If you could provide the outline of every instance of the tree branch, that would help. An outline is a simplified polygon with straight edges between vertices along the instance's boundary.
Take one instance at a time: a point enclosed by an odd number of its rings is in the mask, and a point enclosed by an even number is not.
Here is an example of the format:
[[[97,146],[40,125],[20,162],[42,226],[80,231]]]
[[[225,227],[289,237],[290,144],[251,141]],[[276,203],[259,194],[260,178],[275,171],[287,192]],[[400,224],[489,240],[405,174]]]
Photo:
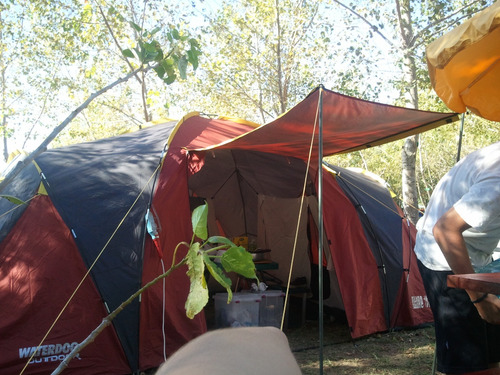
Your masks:
[[[17,164],[5,177],[0,183],[0,193],[24,168],[24,167],[30,163],[38,156],[47,149],[47,147],[64,128],[97,97],[103,94],[109,90],[122,83],[127,81],[141,71],[147,71],[154,67],[148,66],[146,67],[141,67],[103,88],[97,91],[88,97],[87,100],[74,110],[63,122],[59,124],[39,146],[22,161]]]
[[[122,51],[120,44],[115,36],[113,31],[104,13],[100,4],[96,3],[99,9],[99,11],[110,34],[120,52]],[[134,71],[134,67],[131,64],[128,58],[121,53],[121,57],[124,58],[131,71]],[[142,82],[138,75],[134,75],[140,84],[142,84]]]
[[[333,0],[334,2],[343,7],[355,15],[369,25],[372,30],[380,36],[392,47],[394,46],[392,42],[388,39],[379,31],[378,27],[374,25],[364,17],[349,7],[337,0]]]
[[[131,115],[127,113],[123,110],[109,103],[101,102],[97,103],[104,106],[105,106],[114,110],[120,113],[129,119],[140,127],[141,126],[143,122],[142,121],[137,119]]]
[[[23,141],[22,149],[24,149],[25,148],[27,143],[31,136],[31,135],[35,128],[37,124],[40,120],[45,111],[46,106],[50,92],[47,92],[47,93],[44,98],[42,107],[39,114],[37,119],[35,120],[30,128],[28,133],[25,136],[24,143]],[[54,78],[56,73],[54,70],[52,77],[53,80]]]
[[[461,12],[465,9],[480,1],[481,0],[476,0],[471,3],[467,5],[466,5],[455,12],[444,17],[429,24],[425,27],[420,30],[417,34],[413,36],[408,45],[409,48],[413,48],[416,41],[416,40],[422,36],[424,32],[425,32],[434,26],[445,21],[446,20],[456,15]]]
[[[278,91],[281,113],[284,113],[286,110],[286,99],[283,95],[283,89],[282,85],[283,83],[281,59],[281,30],[280,17],[279,0],[275,0],[276,10],[276,15],[277,37],[277,46],[276,48],[277,60],[278,78],[277,76],[278,84]]]

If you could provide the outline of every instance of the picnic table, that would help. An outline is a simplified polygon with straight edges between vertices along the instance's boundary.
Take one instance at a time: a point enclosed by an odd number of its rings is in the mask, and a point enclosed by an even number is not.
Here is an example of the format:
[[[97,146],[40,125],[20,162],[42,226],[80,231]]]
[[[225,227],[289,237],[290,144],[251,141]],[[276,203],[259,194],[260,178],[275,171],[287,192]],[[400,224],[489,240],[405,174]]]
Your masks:
[[[465,274],[449,275],[447,279],[447,284],[449,287],[465,289],[485,293],[489,293],[493,294],[500,295],[500,273],[485,273]]]

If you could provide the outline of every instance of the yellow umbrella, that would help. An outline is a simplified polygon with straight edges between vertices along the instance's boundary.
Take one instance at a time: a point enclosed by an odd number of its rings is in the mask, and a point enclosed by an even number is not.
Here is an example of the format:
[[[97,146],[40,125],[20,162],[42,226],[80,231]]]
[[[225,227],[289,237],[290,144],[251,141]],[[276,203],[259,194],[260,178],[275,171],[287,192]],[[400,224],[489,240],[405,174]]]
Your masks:
[[[429,73],[434,90],[450,109],[456,112],[463,113],[468,109],[472,112],[484,118],[495,121],[500,121],[500,0],[478,13],[448,33],[428,45],[426,52]]]

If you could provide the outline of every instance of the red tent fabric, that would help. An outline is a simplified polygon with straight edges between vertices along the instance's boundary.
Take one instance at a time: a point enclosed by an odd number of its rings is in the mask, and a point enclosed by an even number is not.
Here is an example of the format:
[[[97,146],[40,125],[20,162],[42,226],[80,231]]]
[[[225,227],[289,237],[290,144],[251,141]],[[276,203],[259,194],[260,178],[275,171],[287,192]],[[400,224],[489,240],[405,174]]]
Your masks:
[[[276,120],[256,129],[250,133],[220,147],[225,148],[233,148],[276,153],[307,159],[313,131],[318,135],[319,107],[319,99],[322,94],[323,132],[323,151],[325,156],[341,153],[345,153],[386,143],[437,127],[457,120],[456,114],[423,111],[387,105],[363,100],[347,96],[321,88],[318,88],[302,101]],[[317,160],[318,140],[314,139],[313,160]]]
[[[346,313],[351,329],[351,336],[358,337],[372,333],[386,330],[388,328],[385,320],[383,302],[378,272],[378,268],[358,217],[356,209],[344,194],[342,190],[333,178],[324,178],[324,205],[326,209],[335,207],[343,216],[324,215],[325,232],[329,235],[331,253],[333,258]]]
[[[186,237],[190,222],[189,199],[187,193],[188,177],[203,168],[206,154],[218,150],[247,151],[277,154],[286,157],[307,159],[312,136],[316,137],[312,151],[313,170],[318,156],[317,137],[318,104],[320,93],[323,97],[323,145],[324,155],[347,152],[374,146],[433,128],[457,119],[456,113],[440,113],[401,108],[357,99],[320,88],[311,93],[307,98],[278,119],[260,127],[239,123],[224,119],[207,119],[194,115],[183,120],[170,142],[156,190],[163,193],[154,195],[153,206],[165,228],[178,228],[164,233],[162,240],[167,259],[175,245]],[[344,283],[342,294],[349,297],[346,309],[350,317],[353,338],[386,329],[389,323],[385,321],[376,268],[369,252],[369,247],[360,235],[355,235],[352,231],[362,231],[360,223],[355,220],[346,203],[345,215],[341,222],[352,224],[338,228],[338,222],[331,223],[329,218],[325,218],[326,231],[352,252],[332,255],[341,264],[347,262],[360,268],[338,271],[343,277],[356,279],[357,283]],[[429,321],[429,313],[424,313],[421,318],[414,320],[416,324]],[[326,180],[329,191],[337,190],[333,182]],[[360,288],[371,292],[362,295],[353,288]],[[356,257],[345,262],[340,257]]]
[[[185,147],[195,148],[204,147],[223,142],[235,136],[253,129],[251,125],[216,119],[207,119],[194,115],[185,117],[176,127],[170,136],[168,151],[158,178],[158,184],[152,202],[152,206],[158,221],[164,229],[159,232],[159,242],[162,249],[166,269],[172,265],[173,250],[177,244],[191,237],[190,210],[187,181],[188,173],[188,154]],[[168,356],[178,349],[180,343],[188,342],[190,338],[206,331],[206,323],[204,314],[197,315],[192,322],[186,321],[184,306],[189,290],[189,285],[186,281],[186,268],[182,268],[165,279],[166,298],[170,307],[164,312],[169,322],[168,326],[173,326],[177,328],[175,332],[168,331],[166,352]],[[164,338],[162,331],[158,329],[155,319],[147,319],[148,316],[158,316],[162,314],[163,287],[160,283],[146,292],[148,297],[141,306],[141,324],[140,337],[142,350],[140,360],[143,368],[148,368],[158,364],[158,359],[163,357]],[[146,266],[143,270],[143,285],[162,273],[162,267],[155,251],[150,250],[144,253],[151,259],[145,261]],[[178,260],[184,256],[187,249],[181,248],[178,254]],[[148,247],[152,246],[148,239]]]
[[[397,300],[395,304],[398,307],[396,312],[391,318],[391,326],[395,327],[400,326],[410,326],[422,324],[424,322],[429,322],[433,320],[432,314],[421,276],[419,272],[415,272],[417,261],[416,255],[413,251],[416,235],[416,228],[410,223],[408,219],[403,218],[402,228],[403,232],[402,238],[403,240],[403,268],[405,272],[403,273]]]
[[[0,311],[0,318],[3,338],[11,338],[7,341],[0,339],[1,363],[2,372],[10,374],[18,374],[29,362],[27,374],[46,374],[52,372],[62,360],[68,355],[75,345],[84,339],[101,321],[106,314],[105,308],[91,279],[87,277],[59,320],[41,346],[37,349],[46,331],[39,328],[46,322],[47,310],[62,309],[66,301],[60,299],[57,306],[50,305],[54,294],[71,295],[86,273],[86,268],[78,254],[74,241],[48,197],[42,195],[35,197],[6,239],[0,245],[0,257],[1,271],[0,286],[2,301]],[[103,373],[111,370],[117,373],[128,373],[128,364],[115,332],[109,328],[98,336],[94,345],[89,346],[82,351],[80,357],[70,362],[67,373]],[[35,224],[31,218],[37,217],[40,212],[44,218]],[[28,282],[16,283],[17,280],[23,280],[26,274],[30,276]],[[64,274],[64,283],[53,276],[59,274]],[[109,358],[114,358],[113,363],[109,364]],[[75,326],[79,330],[75,336]]]
[[[46,151],[24,170],[2,193],[18,197],[28,202],[19,208],[7,200],[0,200],[0,347],[0,368],[9,373],[18,373],[28,360],[26,353],[35,352],[34,361],[27,369],[26,374],[43,374],[55,369],[71,345],[86,338],[107,313],[171,265],[174,247],[192,237],[190,199],[196,196],[194,190],[216,186],[225,172],[237,175],[226,180],[240,185],[252,205],[252,214],[258,213],[257,202],[264,196],[279,199],[283,208],[289,200],[295,202],[300,195],[311,137],[315,137],[306,195],[312,202],[317,199],[314,187],[318,156],[317,135],[313,133],[321,93],[323,101],[323,139],[325,155],[369,147],[456,120],[456,114],[424,112],[384,105],[348,97],[320,88],[280,118],[263,126],[241,121],[205,118],[196,114],[187,116],[179,124],[165,123],[120,136]],[[80,359],[73,360],[66,372],[70,374],[86,374],[90,371],[116,375],[147,370],[156,366],[186,342],[206,331],[207,327],[203,312],[193,319],[186,318],[184,307],[189,286],[185,268],[176,271],[165,280],[165,293],[160,282],[126,307],[92,345],[82,351]],[[357,287],[342,285],[341,289],[354,337],[384,329],[389,325],[380,311],[381,301],[376,272],[367,271],[374,263],[353,212],[344,198],[324,197],[332,210],[337,205],[346,208],[335,217],[325,217],[325,233],[334,240],[330,246],[333,262],[358,262],[351,271],[338,266],[339,278],[355,279]],[[37,347],[77,285],[88,271],[89,274],[38,352]],[[149,210],[155,218],[160,235],[154,240],[147,235],[145,215]],[[352,254],[335,253],[339,245],[363,255],[360,259]],[[331,175],[324,182],[332,195],[337,189]],[[400,300],[409,300],[418,294],[402,289]],[[225,216],[217,223],[223,227],[231,217]],[[225,204],[225,196],[219,196],[216,203]],[[241,215],[243,204],[232,210]],[[231,197],[236,204],[243,194]],[[371,292],[361,299],[359,291]],[[228,161],[231,165],[223,166],[220,161]],[[197,195],[211,200],[212,195]]]

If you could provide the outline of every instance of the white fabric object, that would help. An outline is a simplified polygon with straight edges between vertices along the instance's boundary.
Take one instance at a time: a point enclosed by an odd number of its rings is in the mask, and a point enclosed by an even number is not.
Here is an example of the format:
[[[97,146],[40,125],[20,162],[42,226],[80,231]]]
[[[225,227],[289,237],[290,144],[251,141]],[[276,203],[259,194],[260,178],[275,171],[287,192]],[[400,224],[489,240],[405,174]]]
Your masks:
[[[157,371],[157,375],[191,375],[195,374],[214,375],[300,375],[301,371],[291,351],[285,334],[275,327],[244,327],[222,329],[208,332],[189,342],[172,355]]]

